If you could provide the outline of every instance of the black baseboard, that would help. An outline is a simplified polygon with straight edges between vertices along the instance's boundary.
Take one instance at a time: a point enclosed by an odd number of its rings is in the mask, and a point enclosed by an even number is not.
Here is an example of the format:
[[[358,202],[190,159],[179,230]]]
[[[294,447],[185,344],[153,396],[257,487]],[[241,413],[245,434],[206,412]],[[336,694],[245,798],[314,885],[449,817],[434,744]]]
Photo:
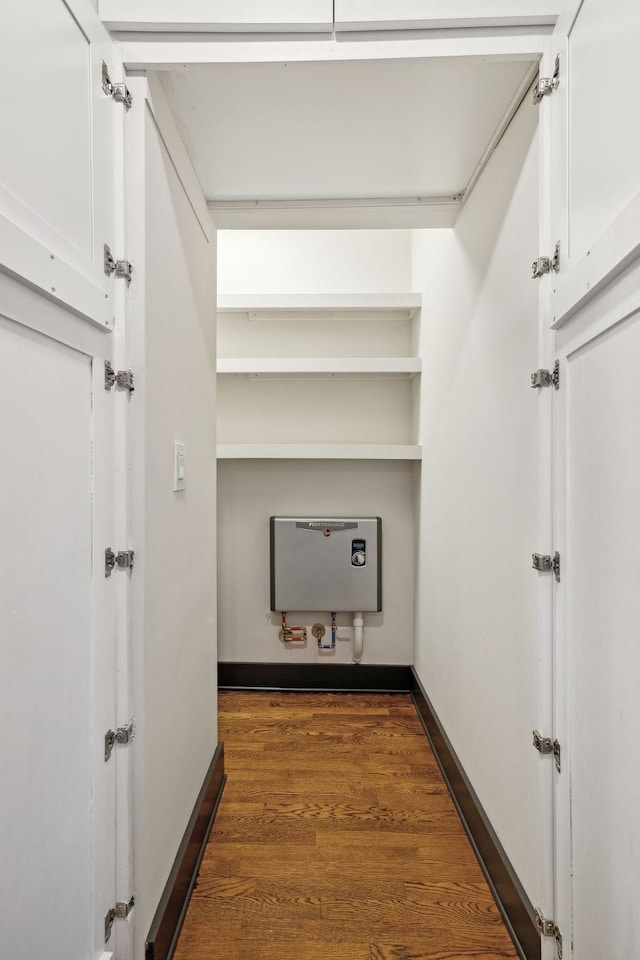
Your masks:
[[[416,707],[466,831],[520,956],[525,960],[540,960],[541,952],[540,936],[536,926],[534,909],[527,896],[465,773],[463,768],[416,674],[412,669],[413,683],[412,691]]]
[[[230,689],[294,690],[300,691],[355,692],[412,692],[414,680],[411,666],[402,665],[324,664],[310,663],[306,664],[282,663],[220,662],[218,670],[219,688]]]
[[[145,946],[145,960],[169,960],[173,955],[198,873],[204,851],[215,817],[226,779],[224,771],[224,748],[221,742],[217,747],[185,832],[150,929]]]

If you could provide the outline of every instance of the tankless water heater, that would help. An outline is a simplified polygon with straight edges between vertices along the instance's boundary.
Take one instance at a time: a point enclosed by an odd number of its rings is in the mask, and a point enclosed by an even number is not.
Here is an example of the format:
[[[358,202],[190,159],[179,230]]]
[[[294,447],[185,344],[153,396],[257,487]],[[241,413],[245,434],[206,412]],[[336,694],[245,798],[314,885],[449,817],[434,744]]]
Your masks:
[[[377,517],[274,517],[270,518],[271,546],[271,610],[276,611],[292,611],[377,612],[382,610],[381,566],[381,519]]]

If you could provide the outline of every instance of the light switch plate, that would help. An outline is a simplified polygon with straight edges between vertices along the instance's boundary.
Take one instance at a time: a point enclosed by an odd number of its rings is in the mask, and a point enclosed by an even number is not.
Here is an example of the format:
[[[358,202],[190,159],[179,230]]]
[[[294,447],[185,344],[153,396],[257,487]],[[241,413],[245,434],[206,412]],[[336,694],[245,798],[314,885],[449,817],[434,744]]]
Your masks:
[[[174,442],[174,483],[173,487],[174,491],[180,491],[185,489],[185,457],[184,444],[180,442]]]

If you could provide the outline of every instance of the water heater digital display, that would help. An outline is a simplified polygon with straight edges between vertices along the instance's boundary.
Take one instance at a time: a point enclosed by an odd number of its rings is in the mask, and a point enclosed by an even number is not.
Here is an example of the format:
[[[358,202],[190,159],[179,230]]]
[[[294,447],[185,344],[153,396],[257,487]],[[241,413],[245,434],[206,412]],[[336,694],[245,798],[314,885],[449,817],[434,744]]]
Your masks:
[[[381,569],[381,519],[377,517],[275,517],[270,517],[271,563],[271,609],[275,611],[294,611],[377,612],[382,609]]]

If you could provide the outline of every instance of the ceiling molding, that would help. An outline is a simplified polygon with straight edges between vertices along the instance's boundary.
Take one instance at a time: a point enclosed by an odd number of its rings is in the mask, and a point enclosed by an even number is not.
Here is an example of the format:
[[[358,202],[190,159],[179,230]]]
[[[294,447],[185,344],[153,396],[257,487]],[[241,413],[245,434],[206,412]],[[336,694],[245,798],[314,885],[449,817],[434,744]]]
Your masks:
[[[256,200],[209,200],[207,206],[218,229],[407,229],[452,227],[461,208],[461,196],[449,195],[445,197],[413,197],[343,198],[325,199],[309,198]]]
[[[229,42],[217,37],[213,39],[150,40],[138,39],[121,43],[122,62],[128,70],[180,70],[190,66],[230,63],[277,63],[406,59],[453,58],[471,58],[507,62],[524,62],[538,59],[543,55],[547,40],[545,33],[536,33],[493,35],[481,30],[480,35],[464,36],[452,36],[443,30],[436,38],[406,39],[370,39],[364,42],[352,40],[339,41],[310,39],[300,40],[240,40]]]
[[[452,194],[422,197],[376,197],[358,198],[354,197],[336,198],[290,198],[252,199],[248,198],[219,200],[209,199],[206,204],[212,212],[228,210],[276,210],[309,209],[359,208],[380,207],[421,207],[439,205],[459,204],[462,197],[463,191]]]

